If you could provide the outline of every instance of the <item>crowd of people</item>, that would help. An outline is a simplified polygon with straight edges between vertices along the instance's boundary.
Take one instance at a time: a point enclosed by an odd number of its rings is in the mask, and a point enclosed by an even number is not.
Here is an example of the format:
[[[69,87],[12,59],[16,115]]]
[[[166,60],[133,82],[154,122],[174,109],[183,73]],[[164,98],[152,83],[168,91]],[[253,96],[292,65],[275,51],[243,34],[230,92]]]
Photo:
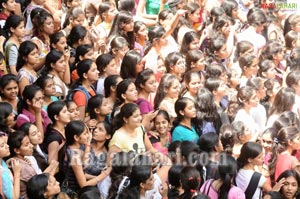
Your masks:
[[[300,199],[300,22],[299,3],[283,2],[277,8],[273,1],[263,0],[118,0],[112,1],[76,0],[1,0],[0,11],[0,199],[97,199],[260,199]]]

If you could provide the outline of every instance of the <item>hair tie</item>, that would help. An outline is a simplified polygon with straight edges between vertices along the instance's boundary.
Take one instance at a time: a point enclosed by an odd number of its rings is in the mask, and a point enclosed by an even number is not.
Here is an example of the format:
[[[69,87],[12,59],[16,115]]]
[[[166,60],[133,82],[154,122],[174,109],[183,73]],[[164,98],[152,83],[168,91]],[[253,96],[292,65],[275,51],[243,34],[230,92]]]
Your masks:
[[[274,143],[277,144],[278,144],[278,138],[276,136],[274,139]]]
[[[198,190],[190,189],[191,194],[192,193],[196,193],[197,191]]]

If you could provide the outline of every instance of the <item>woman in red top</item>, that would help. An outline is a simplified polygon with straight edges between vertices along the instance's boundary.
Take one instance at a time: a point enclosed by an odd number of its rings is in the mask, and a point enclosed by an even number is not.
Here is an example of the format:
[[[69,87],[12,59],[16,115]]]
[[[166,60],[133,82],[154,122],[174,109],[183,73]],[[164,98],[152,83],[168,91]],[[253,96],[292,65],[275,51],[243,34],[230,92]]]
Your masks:
[[[81,120],[85,119],[86,107],[89,99],[96,94],[93,84],[94,83],[98,80],[99,76],[99,72],[96,65],[94,61],[90,59],[86,59],[81,61],[80,61],[77,66],[77,71],[79,78],[75,83],[71,91],[71,93],[69,93],[69,98],[71,98],[76,104],[80,113],[80,118]]]

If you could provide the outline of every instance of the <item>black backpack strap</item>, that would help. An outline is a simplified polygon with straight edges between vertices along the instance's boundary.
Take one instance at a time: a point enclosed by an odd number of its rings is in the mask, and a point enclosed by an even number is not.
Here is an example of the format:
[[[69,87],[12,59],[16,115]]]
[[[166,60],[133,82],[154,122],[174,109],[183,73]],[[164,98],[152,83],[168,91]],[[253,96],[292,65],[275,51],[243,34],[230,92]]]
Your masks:
[[[258,173],[259,172],[254,172],[252,176],[248,186],[246,190],[245,189],[245,193],[246,199],[252,199],[253,196],[255,192],[258,187],[259,181],[261,177],[262,174]]]

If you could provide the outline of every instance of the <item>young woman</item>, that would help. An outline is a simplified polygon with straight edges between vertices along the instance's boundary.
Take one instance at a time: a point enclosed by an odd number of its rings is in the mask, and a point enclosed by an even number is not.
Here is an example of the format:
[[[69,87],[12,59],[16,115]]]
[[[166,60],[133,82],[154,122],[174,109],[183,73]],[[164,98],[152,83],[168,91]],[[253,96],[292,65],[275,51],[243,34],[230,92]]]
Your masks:
[[[18,100],[19,90],[17,78],[16,76],[11,74],[9,74],[2,76],[0,79],[0,84],[1,100],[6,102],[10,103],[13,108],[13,111],[16,116],[18,114],[17,109]]]
[[[184,77],[184,81],[186,89],[184,89],[180,92],[182,93],[181,96],[189,98],[192,100],[195,100],[197,95],[198,90],[203,86],[202,79],[201,81],[201,76],[199,73],[199,72],[191,70],[186,73],[185,73]]]
[[[266,59],[267,60],[262,60],[259,64],[259,68],[257,74],[258,76],[263,78],[267,80],[268,79],[275,79],[276,75],[276,72],[274,63],[270,60]]]
[[[105,199],[113,199],[120,195],[121,189],[120,191],[119,187],[125,188],[128,184],[129,181],[128,178],[130,176],[131,168],[131,163],[133,156],[132,158],[133,153],[121,152],[114,154],[112,161],[113,162],[117,164],[112,164],[112,169],[109,176],[106,177],[102,182],[102,183],[97,185],[102,197]]]
[[[186,140],[191,141],[195,143],[198,143],[199,137],[199,135],[194,126],[191,119],[196,118],[196,110],[194,101],[188,98],[184,97],[183,98],[179,98],[175,103],[175,111],[178,117],[174,120],[173,124],[174,128],[172,132],[172,140],[175,141],[182,141]]]
[[[232,156],[228,155],[224,155],[220,160],[218,168],[218,171],[220,176],[217,180],[211,179],[207,180],[202,186],[200,190],[203,193],[207,195],[212,199],[245,199],[245,195],[243,191],[239,188],[233,185],[232,180],[233,182],[235,175],[236,177],[237,169],[237,165],[236,161]]]
[[[179,46],[173,35],[175,35],[175,30],[181,18],[186,14],[186,10],[181,9],[175,10],[177,11],[172,11],[169,9],[165,9],[160,12],[158,16],[158,20],[159,24],[157,25],[161,25],[164,29],[166,31],[164,35],[165,40],[166,38],[167,44],[162,50],[161,53],[164,57],[170,53],[179,51]]]
[[[65,61],[69,64],[74,62],[74,56],[72,55],[73,56],[72,59],[70,58],[71,56],[70,50],[67,43],[67,39],[65,35],[64,35],[62,31],[58,31],[51,35],[50,36],[50,46],[51,50],[55,50],[59,51],[64,54]]]
[[[76,49],[75,58],[75,62],[70,66],[71,76],[71,81],[74,82],[79,78],[77,72],[76,68],[79,61],[81,61],[85,59],[93,59],[91,60],[95,61],[94,52],[92,45],[88,44],[82,44],[84,45],[79,45]]]
[[[4,132],[9,134],[14,132],[15,124],[16,123],[14,119],[15,117],[12,106],[7,102],[0,102],[0,131]]]
[[[230,56],[231,52],[226,40],[222,35],[217,35],[219,36],[216,36],[211,39],[211,43],[210,48],[206,49],[207,53],[208,53],[207,60],[208,63],[216,63],[221,64],[227,67],[230,67],[230,63],[231,64],[228,58]]]
[[[154,73],[151,69],[145,69],[138,74],[136,79],[135,82],[136,87],[138,91],[138,98],[136,102],[136,105],[137,103],[139,107],[142,115],[153,112],[154,110],[153,106],[152,105],[149,101],[149,98],[151,94],[156,92],[156,79]]]
[[[33,152],[33,146],[30,142],[28,135],[26,135],[26,133],[22,131],[16,131],[16,132],[10,135],[7,142],[9,146],[10,153],[10,157],[18,160],[20,164],[21,168],[20,175],[20,196],[26,198],[28,198],[26,194],[26,190],[27,184],[31,177],[35,176],[37,174],[35,170],[32,166],[31,164],[26,161],[25,160],[25,156],[31,156]]]
[[[98,175],[94,176],[89,179],[87,179],[84,173],[84,168],[87,162],[86,159],[90,153],[91,147],[90,142],[92,137],[89,132],[84,122],[76,120],[78,121],[72,121],[67,124],[65,129],[66,133],[66,145],[67,147],[66,152],[66,156],[64,162],[63,162],[67,177],[68,183],[68,188],[78,194],[80,189],[86,186],[95,186],[99,182],[103,180],[109,174],[108,171],[104,170]],[[78,160],[79,157],[84,162],[80,164],[75,164]],[[81,145],[85,145],[85,148],[82,152]]]
[[[297,169],[297,168],[300,163],[297,158],[292,155],[292,154],[294,150],[299,150],[300,148],[300,141],[299,131],[297,127],[289,126],[281,129],[278,133],[274,142],[272,149],[272,153],[271,160],[269,166],[270,173],[272,182],[273,182],[277,181],[278,177],[281,173],[287,169]]]
[[[65,60],[64,54],[59,51],[55,50],[51,50],[47,55],[46,57],[45,66],[43,73],[43,75],[47,75],[52,78],[55,84],[55,89],[56,91],[55,96],[61,99],[65,99],[68,93],[68,89],[67,85],[70,84],[70,68],[68,64]]]
[[[99,74],[99,78],[97,82],[96,90],[97,94],[104,94],[104,82],[107,77],[111,75],[119,75],[120,71],[120,70],[119,66],[115,64],[115,60],[112,54],[106,53],[108,54],[103,54],[98,56],[96,60],[97,70],[98,68]]]
[[[120,199],[131,198],[150,198],[152,197],[157,198],[166,197],[168,188],[165,182],[169,168],[169,166],[163,166],[157,170],[154,175],[152,169],[152,160],[148,156],[142,155],[138,155],[133,162],[133,164],[129,178],[130,183],[127,187],[122,190],[119,196]]]
[[[27,122],[29,123],[24,123],[20,128],[20,130],[25,132],[28,135],[30,142],[33,146],[33,153],[32,155],[35,159],[37,163],[38,167],[38,170],[36,167],[35,169],[39,171],[41,174],[41,172],[46,170],[48,166],[47,158],[40,148],[40,146],[43,142],[44,138],[44,136],[38,129],[34,124]]]
[[[86,115],[86,106],[90,97],[96,95],[95,89],[94,89],[93,85],[98,79],[99,72],[96,65],[93,61],[89,59],[86,59],[78,63],[78,67],[77,70],[79,77],[79,78],[75,83],[70,90],[69,96],[68,99],[70,99],[74,101],[78,107],[80,114],[80,119],[84,119]]]
[[[162,26],[155,26],[154,28],[150,30],[148,34],[149,38],[149,41],[145,49],[145,57],[144,55],[145,63],[145,68],[149,68],[153,70],[156,75],[158,72],[158,57],[162,57],[160,58],[164,60],[165,56],[161,55],[161,51],[167,44],[167,42],[164,35],[165,35],[166,31],[165,30]]]
[[[63,53],[67,48],[68,47],[67,42],[66,36],[64,35],[62,31],[59,31],[55,33],[50,36],[50,46],[51,50],[54,49],[59,51]]]
[[[126,80],[122,80],[118,85],[116,89],[117,102],[115,104],[113,110],[113,116],[115,116],[119,111],[122,106],[127,103],[134,103],[138,98],[138,92],[137,92],[135,84],[129,79],[124,79]]]
[[[247,198],[262,198],[261,194],[262,189],[265,191],[271,191],[271,188],[266,179],[263,175],[260,174],[255,171],[255,167],[257,167],[262,166],[263,162],[263,154],[262,147],[260,144],[253,142],[246,142],[241,149],[241,151],[240,155],[237,160],[238,168],[239,169],[235,180],[236,180],[236,185],[240,188],[245,192],[250,182],[251,177],[254,175],[258,175],[259,179],[256,190],[255,191],[252,196],[248,192],[245,194]]]
[[[80,113],[77,106],[75,102],[71,100],[67,100],[66,103],[67,108],[70,114],[70,119],[71,121],[75,120],[79,120],[80,118]]]
[[[84,170],[85,174],[89,174],[85,176],[88,178],[86,179],[90,179],[100,174],[104,169],[106,165],[106,160],[108,149],[108,144],[112,134],[112,126],[106,122],[98,122],[92,132],[92,138],[93,142],[91,145],[90,153],[88,163],[85,167]]]
[[[206,88],[201,88],[197,93],[196,100],[195,98],[197,113],[197,120],[194,121],[198,123],[197,124],[196,128],[200,128],[201,130],[201,134],[204,134],[210,132],[214,132],[218,133],[221,126],[221,120],[217,110],[217,105],[215,104],[213,94]]]
[[[25,87],[26,86],[34,83],[38,77],[38,75],[35,70],[35,68],[39,62],[38,47],[36,44],[31,41],[25,41],[23,42],[22,42],[19,48],[18,60],[17,61],[16,69],[18,73],[18,78],[20,93],[22,94]]]
[[[20,4],[19,4],[14,1],[12,1],[6,0],[2,2],[4,3],[0,5],[1,12],[0,13],[1,17],[0,18],[0,25],[2,29],[8,17],[14,14],[18,15],[21,13],[19,13],[21,6],[20,8]]]
[[[125,55],[129,50],[129,44],[126,40],[126,39],[120,36],[118,36],[113,38],[110,44],[110,54],[113,55],[115,61],[115,65],[120,69],[122,61]]]
[[[10,154],[10,149],[9,151],[10,146],[7,143],[7,134],[2,132],[0,134],[0,157],[1,173],[0,177],[2,178],[2,182],[1,187],[2,193],[1,195],[8,199],[20,198],[20,185],[21,165],[18,159],[12,159],[11,164],[11,168],[13,172],[13,176],[7,164],[2,158],[6,158],[11,155]]]
[[[146,45],[148,38],[148,30],[146,24],[140,21],[135,21],[134,24],[135,43],[134,49],[138,51],[142,57],[143,55],[144,57],[144,49]]]
[[[199,171],[194,167],[190,166],[186,166],[181,170],[180,179],[183,191],[185,191],[180,195],[179,195],[178,199],[191,199],[195,196],[199,194],[198,193],[200,187],[201,179]]]
[[[62,145],[65,141],[65,125],[70,122],[70,117],[65,103],[61,101],[55,101],[57,102],[52,102],[48,107],[48,115],[52,122],[53,123],[47,126],[47,130],[43,144],[43,148],[44,152],[48,155],[48,162],[49,164],[52,160],[59,161],[59,154],[62,147]]]
[[[191,71],[189,70],[195,71],[200,73],[202,79],[204,79],[204,74],[206,66],[205,64],[204,57],[204,53],[202,51],[198,50],[189,50],[186,55],[185,57],[186,67],[186,71]]]
[[[142,117],[139,108],[136,104],[132,103],[125,103],[121,108],[120,113],[115,116],[113,123],[114,129],[116,130],[109,144],[109,152],[110,154],[123,151],[128,152],[133,151],[139,154],[146,151],[154,152],[155,151],[149,139],[145,134],[144,129],[142,125]]]
[[[177,41],[180,46],[182,45],[182,41],[184,36],[186,33],[197,29],[194,25],[197,26],[196,23],[197,25],[200,15],[200,6],[196,3],[192,2],[188,2],[184,7],[184,8],[182,9],[187,10],[185,16],[185,17],[178,29],[177,37]]]
[[[62,31],[67,38],[71,33],[72,28],[73,28],[78,25],[83,25],[86,19],[85,14],[81,6],[79,5],[75,6],[75,5],[69,9],[67,15],[66,13],[66,18],[63,24],[63,29]]]
[[[188,51],[193,50],[199,50],[200,46],[199,38],[196,32],[192,31],[186,33],[185,34],[182,41],[180,52],[182,54],[185,56],[187,55]]]
[[[44,198],[52,199],[58,197],[56,198],[60,198],[60,196],[57,197],[57,195],[59,195],[61,191],[59,184],[54,177],[46,173],[41,174],[37,175],[36,175],[31,178],[30,179],[27,183],[27,186],[26,191],[28,199],[46,199]]]
[[[111,114],[112,110],[112,106],[110,106],[108,99],[103,96],[104,95],[97,94],[89,99],[88,104],[88,109],[89,115],[91,120],[95,120],[97,123],[106,121],[108,116]]]
[[[296,170],[290,169],[281,173],[279,177],[278,178],[277,182],[282,182],[282,180],[284,180],[283,183],[284,182],[279,192],[283,195],[285,199],[288,199],[299,198],[298,185],[299,187],[300,182],[300,178],[299,174]]]
[[[128,43],[129,47],[129,49],[133,49],[135,40],[134,39],[134,34],[133,30],[134,26],[133,19],[133,15],[129,12],[124,11],[120,11],[115,17],[113,22],[112,27],[108,36],[107,43],[111,43],[111,42],[115,37],[119,37],[120,36],[124,38],[125,38]]]
[[[266,127],[271,127],[276,119],[279,118],[279,117],[283,112],[291,110],[295,102],[295,91],[291,88],[281,88],[274,98],[274,101],[270,109],[269,110],[269,116],[267,122]]]
[[[285,58],[290,57],[292,50],[292,49],[297,48],[299,48],[300,46],[300,39],[297,32],[296,32],[292,30],[288,32],[285,36],[285,48],[286,46],[285,54]],[[287,66],[289,66],[288,63]]]
[[[266,59],[270,60],[274,63],[276,72],[276,80],[277,78],[280,82],[284,81],[283,76],[286,69],[286,66],[284,62],[283,63],[284,57],[284,46],[277,40],[273,40],[275,41],[269,41],[266,45],[262,51],[260,58],[260,60],[264,60]]]
[[[181,181],[180,183],[180,178],[181,172],[184,167],[183,165],[173,165],[170,169],[168,173],[168,181],[169,185],[168,198],[171,199],[175,199],[184,192],[182,188]]]
[[[245,87],[241,87],[238,91],[237,100],[238,98],[240,108],[237,112],[234,121],[240,121],[244,122],[245,127],[248,128],[251,132],[252,136],[251,140],[255,141],[260,133],[258,125],[255,121],[253,117],[250,112],[253,108],[257,107],[259,101],[258,100],[257,94],[256,90],[252,87],[248,86],[243,86]]]
[[[218,176],[217,171],[219,163],[219,159],[222,157],[220,153],[223,151],[223,146],[220,139],[219,138],[218,134],[213,132],[210,132],[202,135],[201,134],[198,144],[200,152],[199,154],[201,158],[202,155],[210,154],[207,159],[206,162],[205,168],[206,169],[201,172],[203,176],[203,180],[205,175],[206,179],[206,180],[211,179],[216,179]],[[186,156],[187,160],[189,156]],[[201,164],[197,166],[201,166]],[[202,170],[201,168],[200,171]]]
[[[50,35],[54,33],[54,20],[51,14],[44,10],[45,11],[38,12],[34,17],[32,20],[33,22],[33,36],[32,41],[38,46],[39,52],[39,58],[43,61],[40,61],[38,65],[35,69],[37,70],[41,68],[42,67],[44,63],[44,59],[46,56],[50,51]]]
[[[122,80],[122,78],[118,75],[111,75],[107,77],[104,82],[104,94],[107,99],[108,99],[109,103],[109,104],[112,108],[117,101],[117,95],[116,90],[117,86]]]
[[[232,156],[236,158],[238,158],[239,157],[242,146],[249,141],[252,137],[251,131],[250,131],[248,127],[246,127],[244,123],[241,121],[234,121],[236,122],[232,122],[232,129],[233,133],[235,136],[235,140],[234,145],[232,149]]]
[[[182,76],[185,72],[185,61],[183,57],[180,53],[176,52],[171,52],[173,53],[168,54],[166,58],[165,59],[165,66],[167,70],[167,73],[169,73],[176,76],[180,82],[182,80]]]
[[[242,73],[240,83],[240,87],[245,86],[248,80],[257,75],[258,69],[258,64],[257,60],[255,56],[250,54],[245,54],[239,58],[239,63],[241,70],[242,68]]]
[[[117,11],[115,5],[110,2],[103,2],[101,3],[100,3],[98,8],[99,22],[101,19],[101,23],[97,24],[95,22],[96,27],[95,28],[95,33],[98,33],[99,37],[98,38],[104,42],[108,41],[107,40],[108,35],[111,29],[114,18],[115,18],[116,12]]]
[[[18,54],[18,49],[25,35],[24,20],[24,18],[20,16],[16,15],[12,15],[10,16],[9,16],[5,23],[4,30],[6,30],[10,35],[8,39],[5,43],[4,46],[4,50],[6,59],[6,63],[7,69],[6,67],[7,72],[12,73],[10,74],[16,75],[18,74],[16,69]]]
[[[91,41],[89,37],[88,31],[85,27],[80,25],[77,25],[72,28],[70,33],[68,37],[67,38],[67,42],[70,48],[71,48],[70,51],[71,56],[70,59],[70,65],[72,65],[75,57],[76,55],[76,48],[81,45],[87,44],[91,44]]]
[[[169,146],[172,142],[172,138],[171,134],[169,130],[171,125],[169,116],[167,112],[163,110],[159,110],[155,118],[154,119],[154,124],[155,130],[159,135],[156,139],[154,136],[150,137],[150,140],[154,148],[158,150],[160,152],[166,155],[168,154],[168,148]]]
[[[40,87],[43,91],[44,97],[43,104],[42,106],[45,111],[47,111],[47,107],[50,106],[48,105],[55,101],[58,101],[58,98],[54,95],[56,95],[56,92],[54,82],[52,78],[48,76],[42,76],[38,78],[34,84]]]
[[[180,87],[180,83],[176,76],[169,74],[165,74],[167,75],[164,75],[160,83],[159,84],[156,95],[154,101],[154,107],[155,109],[159,109],[167,111],[170,117],[170,118],[172,122],[177,115],[174,108],[175,101],[176,101],[179,95]]]
[[[255,121],[258,126],[260,134],[263,130],[265,130],[265,127],[267,119],[267,113],[265,108],[260,102],[260,101],[266,97],[266,90],[264,86],[264,81],[263,79],[258,77],[254,77],[254,78],[249,79],[247,83],[247,86],[253,87],[256,90],[257,96],[259,100],[257,107],[256,107],[251,110],[251,114]]]
[[[144,62],[142,59],[142,57],[138,52],[134,51],[130,51],[126,53],[122,61],[120,70],[120,74],[123,79],[131,79],[134,81],[137,77],[138,73],[139,73],[144,70]]]
[[[26,86],[22,94],[23,94],[23,98],[18,102],[18,110],[19,116],[18,114],[16,122],[18,129],[23,123],[30,122],[31,122],[35,124],[43,135],[46,131],[46,128],[51,121],[50,120],[47,114],[47,112],[42,109],[43,101],[43,94],[42,90],[39,86],[35,85],[29,85],[27,86]]]
[[[233,61],[232,68],[230,68],[236,72],[238,76],[241,76],[242,74],[242,70],[240,66],[239,65],[238,58],[246,54],[253,54],[254,48],[253,44],[251,42],[247,41],[241,41],[236,44],[236,45],[233,57]]]
[[[261,144],[263,148],[264,152],[264,165],[269,165],[270,159],[271,159],[272,147],[274,143],[274,141],[273,141],[277,133],[275,128],[268,128],[264,131],[263,132],[261,138]]]

